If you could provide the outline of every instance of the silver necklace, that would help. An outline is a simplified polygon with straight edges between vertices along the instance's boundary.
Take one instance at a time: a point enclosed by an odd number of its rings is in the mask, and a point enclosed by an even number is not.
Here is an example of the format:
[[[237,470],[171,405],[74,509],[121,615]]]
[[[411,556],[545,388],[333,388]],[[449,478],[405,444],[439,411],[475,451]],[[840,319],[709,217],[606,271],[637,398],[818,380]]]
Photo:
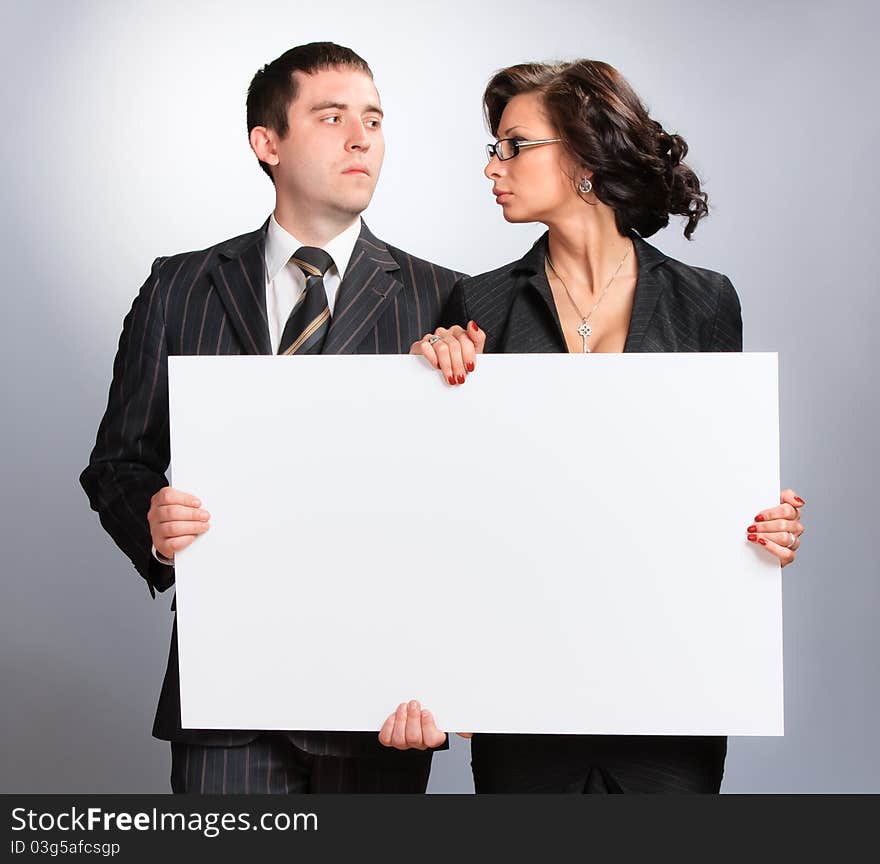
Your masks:
[[[583,338],[583,353],[591,353],[588,341],[593,332],[589,319],[601,303],[633,247],[631,242],[628,248],[602,292],[599,298],[588,314],[584,316],[571,294],[564,281],[555,269],[548,252],[545,256],[546,262],[552,272],[561,284],[572,306],[583,321],[577,328],[577,333]]]

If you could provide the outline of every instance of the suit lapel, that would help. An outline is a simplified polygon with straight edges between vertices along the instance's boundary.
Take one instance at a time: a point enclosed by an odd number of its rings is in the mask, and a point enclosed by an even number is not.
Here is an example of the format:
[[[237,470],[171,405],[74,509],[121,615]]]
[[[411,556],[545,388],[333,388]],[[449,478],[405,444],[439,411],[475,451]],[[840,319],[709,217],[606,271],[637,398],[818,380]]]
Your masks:
[[[631,234],[638,261],[638,275],[629,328],[623,352],[639,352],[656,310],[658,300],[665,286],[664,270],[658,266],[667,259],[663,253],[636,235]]]
[[[211,277],[231,323],[246,354],[272,354],[266,307],[264,250],[267,222],[261,229],[230,241],[219,250],[217,263],[211,272]]]
[[[554,326],[554,338],[556,342],[556,350],[564,352],[568,350],[550,285],[546,276],[545,261],[549,232],[545,232],[520,261],[515,268],[515,273],[523,286],[527,286],[537,293],[543,303],[546,307]]]
[[[399,273],[400,268],[382,241],[376,238],[362,221],[361,232],[353,250],[349,265],[339,288],[329,331],[322,354],[351,354],[372,330],[377,320],[389,307],[390,303],[403,286]]]
[[[660,266],[667,259],[664,254],[635,234],[630,233],[638,261],[638,275],[629,328],[623,352],[636,352],[640,350],[656,310],[657,304],[666,284],[665,270]],[[536,242],[530,251],[521,259],[516,268],[538,294],[546,306],[555,325],[555,335],[560,349],[567,352],[567,346],[560,326],[558,314],[544,268],[544,257],[546,253],[548,233],[544,233]]]

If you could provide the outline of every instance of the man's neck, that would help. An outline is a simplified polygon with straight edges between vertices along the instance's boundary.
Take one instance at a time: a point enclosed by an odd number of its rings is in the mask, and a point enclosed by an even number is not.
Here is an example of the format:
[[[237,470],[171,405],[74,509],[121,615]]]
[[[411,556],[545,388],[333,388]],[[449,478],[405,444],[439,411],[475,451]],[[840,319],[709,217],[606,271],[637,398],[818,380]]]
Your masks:
[[[358,214],[337,212],[331,213],[304,213],[277,200],[274,212],[275,219],[281,227],[303,244],[308,246],[323,247],[361,218]]]

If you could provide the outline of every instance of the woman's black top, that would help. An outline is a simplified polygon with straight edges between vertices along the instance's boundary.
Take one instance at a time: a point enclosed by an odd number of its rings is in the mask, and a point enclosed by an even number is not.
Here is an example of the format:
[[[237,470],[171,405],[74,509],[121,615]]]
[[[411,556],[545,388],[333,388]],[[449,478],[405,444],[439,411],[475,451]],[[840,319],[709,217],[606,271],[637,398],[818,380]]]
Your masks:
[[[690,266],[669,257],[636,235],[631,235],[638,261],[638,274],[630,324],[624,348],[624,352],[705,352],[742,350],[742,325],[739,299],[728,277],[713,271]],[[465,325],[473,319],[487,334],[485,353],[564,353],[568,350],[544,267],[548,236],[546,232],[521,259],[489,272],[460,280],[454,288],[441,316],[442,326]]]

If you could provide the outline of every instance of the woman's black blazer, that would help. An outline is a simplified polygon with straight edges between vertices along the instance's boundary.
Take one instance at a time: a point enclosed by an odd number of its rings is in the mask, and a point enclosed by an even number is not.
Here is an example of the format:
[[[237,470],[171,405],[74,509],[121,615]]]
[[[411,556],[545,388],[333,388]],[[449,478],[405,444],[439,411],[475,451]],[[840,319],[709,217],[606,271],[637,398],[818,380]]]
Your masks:
[[[733,352],[742,350],[742,326],[739,300],[729,278],[716,272],[690,266],[669,257],[636,235],[631,235],[638,261],[638,274],[630,324],[624,348],[624,352]],[[544,268],[548,236],[546,232],[522,258],[490,272],[462,279],[456,284],[441,316],[442,326],[465,325],[473,319],[487,334],[485,353],[566,353],[567,347]]]

